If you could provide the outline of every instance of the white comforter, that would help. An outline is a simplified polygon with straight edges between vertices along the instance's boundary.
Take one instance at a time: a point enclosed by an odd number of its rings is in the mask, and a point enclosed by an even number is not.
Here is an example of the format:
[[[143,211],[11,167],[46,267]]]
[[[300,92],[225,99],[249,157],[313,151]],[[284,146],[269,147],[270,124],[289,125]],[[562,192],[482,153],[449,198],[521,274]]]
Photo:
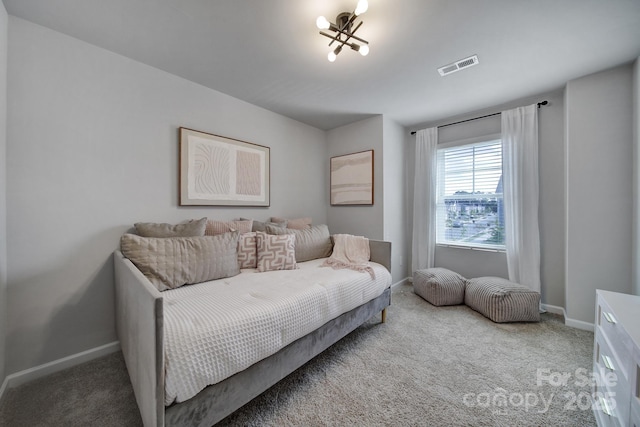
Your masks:
[[[183,287],[163,292],[164,304],[165,398],[165,405],[190,399],[208,385],[215,384],[273,354],[288,344],[318,328],[328,321],[379,296],[391,283],[390,273],[379,264],[371,263],[375,274],[375,281],[369,274],[346,269],[340,270],[320,266],[325,259],[319,259],[298,264],[299,270],[277,271],[260,273],[252,269],[243,270],[238,276]]]

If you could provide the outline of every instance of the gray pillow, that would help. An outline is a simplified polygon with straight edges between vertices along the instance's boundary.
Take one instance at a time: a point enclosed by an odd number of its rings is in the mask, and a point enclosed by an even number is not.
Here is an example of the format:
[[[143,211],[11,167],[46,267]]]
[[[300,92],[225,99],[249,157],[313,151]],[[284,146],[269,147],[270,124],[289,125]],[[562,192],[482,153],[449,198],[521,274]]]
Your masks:
[[[327,225],[318,225],[303,229],[291,229],[266,225],[267,233],[275,235],[292,234],[296,235],[295,244],[295,250],[296,262],[301,262],[321,258],[325,258],[331,255],[333,247],[328,227]]]
[[[288,227],[286,222],[283,223],[265,222],[253,220],[252,230],[250,231],[256,232],[258,231],[267,233],[266,227],[269,225],[284,228]],[[249,220],[245,218],[244,218],[240,218],[240,220]]]
[[[144,237],[155,237],[159,238],[170,237],[191,237],[204,236],[207,219],[206,217],[198,220],[192,220],[175,225],[173,225],[166,223],[138,223],[134,224],[137,235]]]
[[[221,278],[234,276],[240,273],[237,256],[238,231],[214,236],[188,237],[154,238],[143,237],[132,234],[126,234],[121,237],[121,252],[161,291],[177,288],[186,284],[193,284]]]

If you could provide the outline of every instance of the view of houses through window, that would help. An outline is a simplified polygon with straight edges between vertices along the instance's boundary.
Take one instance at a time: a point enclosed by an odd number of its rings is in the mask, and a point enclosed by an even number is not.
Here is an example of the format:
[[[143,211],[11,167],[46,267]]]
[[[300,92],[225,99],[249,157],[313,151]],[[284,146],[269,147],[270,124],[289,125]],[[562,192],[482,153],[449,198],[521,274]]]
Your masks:
[[[438,149],[437,216],[437,234],[436,243],[441,244],[498,249],[504,249],[504,224],[502,182],[502,148],[500,139],[489,141]]]

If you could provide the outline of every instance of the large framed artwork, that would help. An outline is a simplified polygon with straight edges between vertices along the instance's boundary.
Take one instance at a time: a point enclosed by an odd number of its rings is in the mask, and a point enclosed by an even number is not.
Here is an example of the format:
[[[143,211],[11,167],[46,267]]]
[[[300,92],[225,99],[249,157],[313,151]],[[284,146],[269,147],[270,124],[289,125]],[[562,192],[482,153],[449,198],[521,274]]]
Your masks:
[[[330,158],[330,201],[331,205],[374,205],[374,150],[365,151]]]
[[[270,148],[264,146],[181,127],[179,131],[180,135],[179,186],[179,205],[184,206],[270,206]]]

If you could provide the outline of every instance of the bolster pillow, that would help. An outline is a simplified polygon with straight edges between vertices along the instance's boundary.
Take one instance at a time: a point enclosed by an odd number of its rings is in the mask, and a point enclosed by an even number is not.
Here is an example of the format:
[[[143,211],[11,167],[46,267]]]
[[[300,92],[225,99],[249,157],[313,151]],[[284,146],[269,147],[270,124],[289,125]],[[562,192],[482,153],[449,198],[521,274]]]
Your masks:
[[[160,291],[174,289],[187,284],[193,284],[237,275],[240,271],[238,266],[237,251],[239,233],[237,231],[214,236],[155,238],[143,237],[131,234],[126,234],[121,237],[121,251],[150,281]]]

